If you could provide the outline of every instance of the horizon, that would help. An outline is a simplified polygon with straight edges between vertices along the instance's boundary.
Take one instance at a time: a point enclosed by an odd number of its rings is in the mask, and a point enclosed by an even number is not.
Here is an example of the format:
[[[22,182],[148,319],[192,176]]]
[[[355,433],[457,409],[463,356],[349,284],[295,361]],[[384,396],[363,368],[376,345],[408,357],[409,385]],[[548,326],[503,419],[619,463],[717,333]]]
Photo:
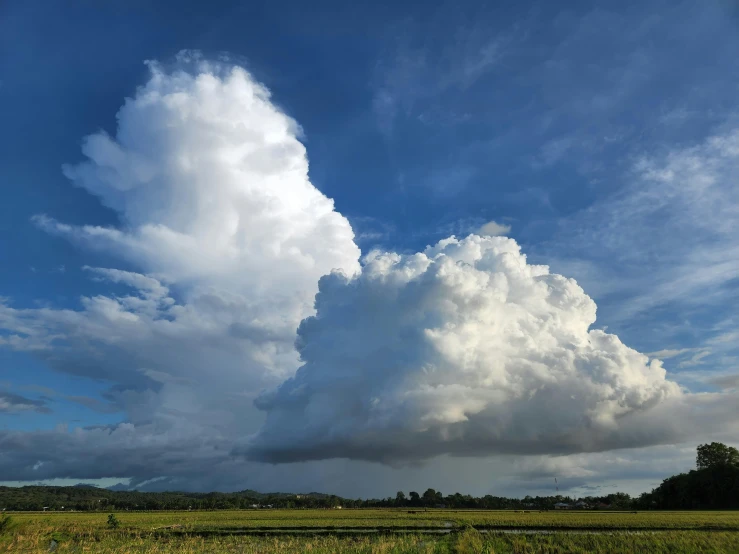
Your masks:
[[[3,240],[0,256],[0,487],[77,482],[158,491],[314,490],[347,498],[385,498],[400,490],[438,490],[519,498],[553,491],[576,497],[647,493],[667,477],[694,468],[696,444],[715,441],[739,445],[739,65],[739,10],[727,2],[546,2],[376,3],[366,7],[327,0],[312,2],[134,3],[98,7],[54,6],[40,14],[23,2],[12,0],[0,7],[0,98],[8,109],[0,133]]]
[[[160,490],[145,490],[124,488],[122,482],[116,485],[104,487],[96,484],[84,483],[79,483],[72,485],[51,485],[36,483],[24,483],[19,485],[0,485],[0,487],[13,488],[86,488],[115,493],[128,493],[132,492],[155,495],[160,494],[207,495],[215,494],[232,495],[246,495],[253,493],[261,497],[286,496],[309,497],[313,496],[328,497],[336,497],[343,500],[370,501],[383,501],[394,498],[392,495],[381,497],[358,497],[354,498],[317,491],[271,491],[263,492],[258,490],[248,489],[228,491],[216,491],[198,492],[183,490],[166,489]],[[588,498],[604,498],[610,495],[621,495],[626,494],[628,499],[633,500],[629,494],[618,491],[613,491],[606,494],[592,494],[580,496],[565,494],[556,491],[556,494],[516,497],[505,497],[490,495],[496,498],[504,498],[510,500],[522,501],[531,498],[567,499],[580,500]],[[430,487],[429,489],[444,496],[454,496],[462,493],[457,492],[445,494]],[[475,498],[484,498],[483,494],[479,496],[473,494],[465,495]],[[409,490],[408,494],[415,492],[420,495],[420,491],[413,491]],[[406,494],[403,490],[395,492]]]
[[[254,493],[261,496],[284,495],[308,496],[312,495],[331,496],[337,496],[343,499],[353,499],[367,501],[382,501],[393,496],[370,496],[351,498],[315,490],[309,491],[280,491],[276,490],[262,491],[255,489],[192,491],[176,489],[157,488],[158,480],[154,479],[149,483],[142,483],[132,487],[120,480],[112,485],[102,485],[98,483],[77,482],[73,484],[67,484],[73,479],[56,479],[50,481],[33,483],[28,481],[0,483],[0,487],[15,488],[31,487],[90,488],[113,492],[168,493],[197,494],[205,495],[212,494],[233,494]],[[594,498],[625,494],[630,498],[631,494],[616,490],[608,491],[599,491],[604,494],[599,494],[595,491],[586,491],[579,495],[562,494],[559,490],[559,482],[555,480],[554,487],[554,495],[551,491],[533,496],[533,498],[568,498],[577,499]],[[491,496],[516,500],[524,500],[532,496],[528,494],[524,496],[499,496],[492,494]],[[642,496],[655,492],[654,489],[642,491],[642,495],[633,495],[632,500],[637,500],[637,496]],[[477,495],[473,493],[466,493],[470,496],[480,498],[487,495]],[[669,478],[674,476],[665,476],[661,484],[663,485]],[[701,469],[696,462],[696,468],[689,469],[690,473],[695,469]],[[709,445],[698,445],[698,450]],[[461,493],[456,492],[447,494],[451,496]],[[401,490],[395,493],[405,492]],[[718,444],[723,447],[727,445]]]

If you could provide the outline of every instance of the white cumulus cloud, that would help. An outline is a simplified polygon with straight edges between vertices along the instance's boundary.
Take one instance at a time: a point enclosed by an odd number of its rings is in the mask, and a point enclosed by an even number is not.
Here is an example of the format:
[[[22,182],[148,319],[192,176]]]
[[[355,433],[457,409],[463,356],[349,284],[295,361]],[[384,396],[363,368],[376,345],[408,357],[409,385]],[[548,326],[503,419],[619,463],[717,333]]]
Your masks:
[[[591,328],[596,319],[596,306],[575,281],[549,272],[546,266],[530,265],[512,238],[470,236],[462,240],[448,238],[414,256],[375,252],[367,256],[362,273],[354,278],[335,273],[322,279],[316,303],[317,313],[300,324],[298,344],[303,365],[294,377],[256,401],[267,414],[267,422],[248,449],[250,456],[270,462],[339,457],[386,461],[422,459],[445,453],[458,454],[584,452],[631,446],[664,439],[664,434],[646,437],[624,426],[624,419],[683,396],[677,384],[668,380],[660,362],[625,346],[616,336]]]
[[[507,224],[502,224],[492,220],[479,227],[478,234],[484,236],[496,236],[507,235],[511,230],[511,226]]]
[[[112,249],[147,271],[159,275],[172,284],[218,286],[247,295],[253,300],[266,297],[271,305],[276,297],[310,306],[317,277],[337,267],[351,274],[358,268],[358,252],[348,220],[334,210],[334,203],[309,182],[306,149],[298,139],[299,125],[272,104],[269,92],[242,68],[197,62],[194,71],[167,72],[151,62],[151,78],[118,112],[118,128],[115,138],[101,132],[86,137],[82,147],[88,161],[63,167],[65,175],[119,213],[124,224],[122,229],[66,226],[42,215],[35,220],[44,228],[98,248]]]

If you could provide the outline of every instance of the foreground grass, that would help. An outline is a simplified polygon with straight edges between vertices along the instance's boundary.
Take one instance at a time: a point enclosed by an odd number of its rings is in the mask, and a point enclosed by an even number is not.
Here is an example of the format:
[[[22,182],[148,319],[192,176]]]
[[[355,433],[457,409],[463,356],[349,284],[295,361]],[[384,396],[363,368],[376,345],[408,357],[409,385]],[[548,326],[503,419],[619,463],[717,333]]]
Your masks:
[[[473,530],[442,537],[430,537],[416,535],[355,537],[322,536],[318,537],[258,537],[254,536],[205,538],[201,537],[165,537],[157,539],[143,536],[134,537],[116,532],[103,533],[92,536],[62,537],[57,534],[55,552],[90,552],[103,554],[124,553],[191,553],[208,552],[231,553],[298,553],[309,552],[317,554],[342,553],[506,553],[575,553],[579,554],[598,553],[630,554],[635,553],[724,553],[739,552],[739,534],[734,532],[698,532],[694,531],[648,532],[641,534],[619,533],[588,535],[560,532],[549,535],[485,535]],[[42,553],[50,550],[51,536],[19,536],[0,544],[0,552]]]
[[[658,553],[739,552],[739,512],[652,512],[641,514],[597,513],[561,513],[465,512],[437,511],[415,514],[397,510],[360,510],[338,513],[329,511],[284,511],[255,512],[185,512],[116,514],[122,525],[117,529],[107,528],[107,513],[53,513],[13,514],[13,524],[0,537],[0,552],[49,552],[51,546],[55,552],[128,553],[194,553],[203,552],[244,553],[389,553],[480,553]],[[448,535],[397,534],[311,535],[309,529],[375,527],[411,527],[407,521],[422,521],[436,528],[448,528],[451,521],[454,532]],[[303,527],[309,534],[299,535],[264,536],[231,534],[231,530],[260,528]],[[483,528],[493,522],[522,529],[523,533],[480,532],[468,524],[482,521]],[[694,530],[645,531],[645,527],[660,525],[665,529],[684,528],[691,521]],[[567,526],[574,528],[606,528],[610,525],[613,530],[600,532],[567,531]],[[543,523],[553,529],[549,534],[530,534],[525,528],[541,528]],[[208,531],[221,531],[225,534],[207,535]],[[719,527],[735,529],[728,531],[711,530]]]

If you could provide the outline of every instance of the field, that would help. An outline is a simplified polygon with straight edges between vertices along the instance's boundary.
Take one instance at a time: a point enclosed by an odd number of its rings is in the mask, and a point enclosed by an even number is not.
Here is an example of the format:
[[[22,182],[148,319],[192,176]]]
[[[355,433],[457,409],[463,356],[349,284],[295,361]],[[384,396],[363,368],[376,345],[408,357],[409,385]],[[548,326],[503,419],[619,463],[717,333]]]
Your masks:
[[[12,513],[13,522],[0,537],[0,552],[89,552],[93,553],[226,552],[240,553],[265,552],[357,552],[491,552],[500,553],[629,552],[739,552],[739,512],[560,512],[472,511],[388,509],[384,510],[277,510],[186,512],[117,512],[118,528],[107,526],[108,512],[80,512]]]

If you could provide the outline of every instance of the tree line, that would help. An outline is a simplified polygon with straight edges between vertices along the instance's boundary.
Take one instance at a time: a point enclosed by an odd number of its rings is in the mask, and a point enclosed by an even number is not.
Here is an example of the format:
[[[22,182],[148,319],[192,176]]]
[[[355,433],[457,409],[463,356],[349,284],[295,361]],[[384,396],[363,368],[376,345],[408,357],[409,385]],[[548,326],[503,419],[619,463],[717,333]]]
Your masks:
[[[69,511],[200,510],[289,508],[293,509],[338,508],[432,508],[441,507],[453,509],[553,509],[557,503],[573,504],[575,500],[583,501],[587,506],[622,510],[639,509],[739,509],[739,450],[716,442],[698,446],[695,470],[665,479],[659,487],[636,498],[624,493],[615,493],[603,496],[590,496],[578,499],[562,495],[527,497],[520,499],[487,495],[478,497],[456,493],[447,496],[431,488],[422,493],[410,491],[407,495],[400,490],[395,496],[381,499],[351,499],[319,493],[297,494],[277,493],[265,494],[250,490],[229,493],[151,492],[110,490],[87,485],[70,487],[44,486],[0,487],[0,510],[24,511],[59,510]]]
[[[696,469],[665,479],[660,486],[634,500],[634,507],[640,509],[739,509],[739,451],[735,448],[716,442],[702,445],[697,447]]]
[[[252,491],[225,493],[216,492],[208,493],[116,491],[88,486],[61,487],[57,486],[25,486],[21,487],[0,487],[0,510],[23,511],[120,511],[189,510],[262,509],[278,508],[299,509],[399,508],[422,509],[439,507],[465,509],[552,509],[558,502],[574,502],[574,498],[562,495],[527,497],[520,499],[488,495],[479,497],[457,493],[446,496],[430,488],[422,493],[412,491],[407,494],[399,492],[393,497],[378,499],[353,499],[317,493],[301,494],[287,494],[283,493],[263,494]],[[594,505],[599,502],[615,508],[625,509],[630,507],[631,498],[622,492],[600,497],[587,497]]]

